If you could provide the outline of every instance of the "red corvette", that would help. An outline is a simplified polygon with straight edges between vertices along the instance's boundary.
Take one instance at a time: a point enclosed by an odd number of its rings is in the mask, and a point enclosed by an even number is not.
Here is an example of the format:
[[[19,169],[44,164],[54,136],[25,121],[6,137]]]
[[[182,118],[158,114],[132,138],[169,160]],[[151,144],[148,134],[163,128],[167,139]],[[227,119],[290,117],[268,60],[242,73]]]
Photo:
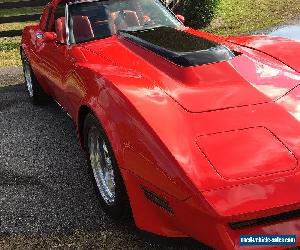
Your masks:
[[[54,0],[45,7],[39,25],[25,27],[23,34],[21,50],[25,78],[31,100],[35,104],[45,104],[51,97],[57,101],[71,117],[76,125],[79,140],[87,155],[104,210],[114,218],[123,218],[131,213],[138,228],[163,236],[174,237],[191,237],[217,249],[239,249],[240,234],[292,234],[300,237],[300,171],[298,162],[300,158],[300,43],[285,39],[262,36],[222,37],[185,27],[182,16],[175,16],[158,0],[135,0],[75,1]]]

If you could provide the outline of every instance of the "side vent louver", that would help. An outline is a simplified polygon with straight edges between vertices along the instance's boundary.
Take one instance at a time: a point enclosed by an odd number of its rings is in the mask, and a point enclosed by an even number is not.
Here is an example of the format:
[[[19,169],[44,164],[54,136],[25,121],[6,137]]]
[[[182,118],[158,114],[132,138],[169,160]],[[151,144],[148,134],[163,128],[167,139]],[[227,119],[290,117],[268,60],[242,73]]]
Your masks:
[[[144,193],[146,198],[156,205],[162,208],[168,212],[172,214],[173,214],[173,211],[169,204],[167,200],[162,197],[159,196],[155,193],[144,187],[142,187],[142,189]]]

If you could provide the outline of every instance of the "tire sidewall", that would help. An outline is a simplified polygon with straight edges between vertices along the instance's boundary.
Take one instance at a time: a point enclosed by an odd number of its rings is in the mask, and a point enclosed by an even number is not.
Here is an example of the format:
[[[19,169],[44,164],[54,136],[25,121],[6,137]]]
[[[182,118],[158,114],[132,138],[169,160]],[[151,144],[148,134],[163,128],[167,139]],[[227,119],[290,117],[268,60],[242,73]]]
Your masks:
[[[31,102],[35,105],[44,105],[48,103],[50,99],[50,98],[44,91],[38,82],[34,74],[28,58],[25,53],[25,51],[21,48],[20,52],[22,61],[23,69],[25,84],[27,85],[26,81],[25,74],[24,64],[27,63],[28,63],[30,71],[32,86],[33,96],[31,96],[29,95]]]
[[[89,167],[90,176],[92,177],[95,190],[104,211],[108,214],[114,219],[127,219],[130,215],[130,209],[127,195],[125,186],[115,157],[110,143],[102,127],[96,117],[92,114],[88,114],[85,119],[83,128],[84,144],[85,151],[87,156],[87,160]],[[90,157],[88,143],[88,135],[91,128],[95,127],[98,131],[102,140],[104,140],[108,148],[109,154],[111,158],[113,167],[115,183],[115,198],[114,202],[110,205],[106,203],[101,194],[97,185],[92,168],[90,161]],[[103,152],[100,153],[103,154]]]

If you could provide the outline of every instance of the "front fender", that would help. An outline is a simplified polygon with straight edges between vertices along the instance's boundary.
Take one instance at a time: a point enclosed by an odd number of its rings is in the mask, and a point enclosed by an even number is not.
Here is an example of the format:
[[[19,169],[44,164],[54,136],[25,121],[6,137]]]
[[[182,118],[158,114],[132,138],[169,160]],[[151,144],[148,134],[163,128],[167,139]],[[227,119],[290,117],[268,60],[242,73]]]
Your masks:
[[[232,43],[254,49],[269,55],[278,60],[284,63],[284,64],[298,72],[300,72],[300,63],[299,59],[300,53],[300,43],[286,38],[276,37],[261,35],[256,36],[252,35],[252,36],[228,37],[227,41]]]

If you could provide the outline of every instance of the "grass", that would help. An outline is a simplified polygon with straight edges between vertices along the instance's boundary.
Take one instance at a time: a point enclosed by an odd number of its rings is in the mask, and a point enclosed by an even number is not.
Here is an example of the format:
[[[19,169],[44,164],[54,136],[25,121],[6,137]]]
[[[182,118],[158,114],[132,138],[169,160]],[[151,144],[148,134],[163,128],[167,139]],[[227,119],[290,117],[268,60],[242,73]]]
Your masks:
[[[21,65],[19,50],[20,43],[21,37],[14,37],[12,38],[0,38],[0,66],[16,66]],[[27,7],[25,8],[4,9],[0,9],[0,17],[35,14],[41,13],[43,7]],[[0,31],[13,30],[19,30],[23,28],[28,25],[34,24],[34,22],[24,22],[20,23],[9,23],[0,25]],[[7,2],[12,0],[1,0],[0,2]]]
[[[300,18],[300,0],[233,0],[220,0],[220,3],[216,9],[215,16],[210,25],[205,30],[215,33],[226,35],[235,35],[245,33],[250,33],[259,30],[267,29],[290,21],[297,18]],[[20,65],[21,64],[19,56],[19,45],[20,37],[15,38],[0,38],[0,66]],[[35,14],[40,12],[41,8],[19,8],[21,9],[0,10],[0,16],[20,15],[25,14]],[[10,24],[1,24],[0,31],[15,29],[20,29],[29,24],[30,23],[12,23]],[[0,0],[1,1],[11,1],[9,0]]]
[[[17,66],[21,65],[20,55],[19,50],[21,37],[13,37],[11,38],[0,38],[0,67],[3,66]],[[11,30],[17,30],[21,29],[27,25],[33,24],[33,22],[25,22],[23,23],[19,23],[1,24],[0,29],[0,31]]]
[[[1,24],[0,29],[0,31],[12,30],[16,30],[23,29],[25,26],[30,25],[36,23],[34,22],[25,22],[21,23],[13,23]]]
[[[19,49],[20,43],[20,39],[19,37],[16,37],[12,38],[0,38],[0,67],[3,66],[10,66],[21,65]]]
[[[259,30],[267,29],[284,23],[300,17],[300,0],[225,0],[220,0],[220,4],[218,6],[213,20],[206,30],[210,32],[226,35],[235,35],[245,33],[250,33]]]
[[[4,9],[0,9],[0,17],[11,16],[23,15],[28,14],[37,14],[41,13],[42,9],[42,7],[27,7],[25,8]]]

